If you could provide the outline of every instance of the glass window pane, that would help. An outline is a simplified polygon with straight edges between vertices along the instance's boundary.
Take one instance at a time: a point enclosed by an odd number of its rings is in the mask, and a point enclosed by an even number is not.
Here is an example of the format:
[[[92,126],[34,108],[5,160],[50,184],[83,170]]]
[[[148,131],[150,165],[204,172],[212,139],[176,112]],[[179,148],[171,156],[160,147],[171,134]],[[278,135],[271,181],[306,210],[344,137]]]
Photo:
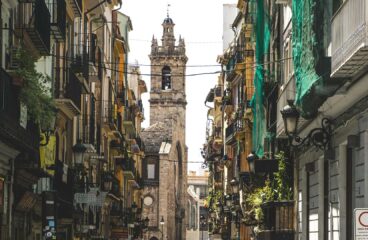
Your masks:
[[[155,177],[155,164],[148,164],[147,167],[147,178],[150,179],[154,179]]]

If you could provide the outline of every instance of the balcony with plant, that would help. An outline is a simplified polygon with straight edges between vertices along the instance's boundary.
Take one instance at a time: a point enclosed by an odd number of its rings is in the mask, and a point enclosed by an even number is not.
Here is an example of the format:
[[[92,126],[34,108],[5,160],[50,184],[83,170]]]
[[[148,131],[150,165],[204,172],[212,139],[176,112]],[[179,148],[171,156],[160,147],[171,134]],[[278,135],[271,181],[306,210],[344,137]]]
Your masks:
[[[253,175],[250,183],[243,188],[244,192],[243,197],[245,201],[243,208],[243,222],[248,226],[252,226],[258,240],[259,239],[265,240],[270,239],[282,240],[294,239],[294,206],[292,186],[292,181],[288,164],[282,151],[275,156],[278,163],[279,169],[271,176],[270,176],[265,180],[262,176]]]
[[[221,214],[222,208],[220,207],[218,203],[223,201],[222,200],[223,196],[223,192],[222,190],[210,189],[207,197],[205,201],[205,206],[207,207],[209,214],[209,229],[211,234],[215,234],[220,232],[219,231],[221,227],[221,221],[222,223]]]

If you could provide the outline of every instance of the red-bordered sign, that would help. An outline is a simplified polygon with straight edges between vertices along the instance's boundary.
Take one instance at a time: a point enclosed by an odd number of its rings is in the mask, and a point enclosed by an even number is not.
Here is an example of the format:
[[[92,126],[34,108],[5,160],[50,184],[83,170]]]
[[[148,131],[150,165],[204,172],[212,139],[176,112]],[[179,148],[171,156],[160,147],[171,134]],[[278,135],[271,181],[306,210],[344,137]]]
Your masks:
[[[356,208],[358,209],[354,209],[354,223],[355,227],[354,236],[354,240],[368,240],[368,208]]]
[[[368,227],[368,211],[365,211],[361,212],[358,216],[358,220],[360,225],[364,227]]]

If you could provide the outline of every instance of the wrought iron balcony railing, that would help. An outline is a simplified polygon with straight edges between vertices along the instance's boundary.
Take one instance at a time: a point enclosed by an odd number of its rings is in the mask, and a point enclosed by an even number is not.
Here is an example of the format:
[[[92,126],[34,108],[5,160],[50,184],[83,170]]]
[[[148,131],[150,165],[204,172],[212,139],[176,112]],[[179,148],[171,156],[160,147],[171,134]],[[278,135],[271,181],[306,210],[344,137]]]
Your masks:
[[[294,201],[281,201],[279,202],[269,202],[265,203],[261,206],[264,216],[263,229],[259,234],[259,238],[266,240],[290,240],[294,239]]]
[[[66,5],[65,0],[47,0],[47,5],[50,12],[51,18],[51,31],[55,38],[59,41],[63,41],[65,40],[66,26]]]
[[[234,138],[236,134],[236,133],[241,132],[244,130],[244,119],[242,119],[242,116],[239,116],[227,127],[225,133],[226,139],[226,143],[227,143],[231,142]]]
[[[89,79],[89,55],[87,51],[85,50],[84,49],[82,55],[76,54],[71,65],[71,67],[73,70],[75,74],[81,74],[86,81],[90,80]]]
[[[27,33],[33,44],[38,51],[42,55],[49,55],[50,51],[50,30],[51,32],[50,23],[50,13],[48,8],[44,0],[35,0],[33,1],[20,1],[18,7],[16,17],[16,30]]]
[[[68,70],[69,74],[69,80],[66,86],[65,91],[65,97],[71,99],[76,107],[80,110],[81,108],[81,102],[82,86],[79,80],[72,69],[70,69]]]
[[[122,162],[122,166],[124,174],[128,179],[135,179],[136,175],[137,171],[136,173],[135,161],[131,158],[127,158]]]

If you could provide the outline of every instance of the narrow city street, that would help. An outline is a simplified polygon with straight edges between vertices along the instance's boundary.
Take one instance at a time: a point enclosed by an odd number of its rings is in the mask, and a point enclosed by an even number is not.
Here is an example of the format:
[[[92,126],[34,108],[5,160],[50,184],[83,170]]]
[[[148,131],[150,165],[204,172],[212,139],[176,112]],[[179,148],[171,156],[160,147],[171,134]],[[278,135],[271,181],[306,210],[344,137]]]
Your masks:
[[[368,0],[362,0],[124,0],[1,0],[0,6],[0,240],[312,240],[368,240]]]

